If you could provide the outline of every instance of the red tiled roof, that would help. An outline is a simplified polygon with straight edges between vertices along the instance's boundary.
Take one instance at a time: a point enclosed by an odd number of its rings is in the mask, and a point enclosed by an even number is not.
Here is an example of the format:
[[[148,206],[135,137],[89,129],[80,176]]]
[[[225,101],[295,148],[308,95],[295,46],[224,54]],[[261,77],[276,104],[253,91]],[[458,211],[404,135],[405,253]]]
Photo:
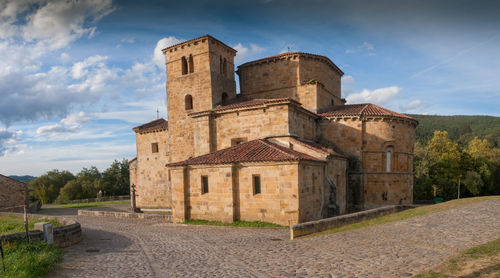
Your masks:
[[[290,138],[291,143],[297,143],[305,147],[317,152],[323,153],[323,154],[336,156],[348,159],[348,157],[339,153],[336,152],[330,148],[327,147],[319,143],[314,142],[310,141],[306,141],[302,139],[296,138]]]
[[[225,105],[216,107],[210,110],[191,113],[189,114],[190,116],[204,113],[210,111],[216,112],[229,110],[236,109],[246,108],[271,104],[280,103],[287,103],[289,102],[294,103],[300,105],[300,103],[295,100],[291,98],[276,98],[274,99],[261,99],[241,100],[237,100],[237,102],[232,103]]]
[[[282,161],[299,161],[303,160],[324,162],[324,161],[300,152],[295,151],[280,145],[261,139],[258,139],[239,144],[229,148],[224,149],[208,154],[192,158],[179,162],[167,164],[170,167],[174,166],[195,165],[218,164],[226,164],[242,162],[259,162]]]
[[[335,106],[330,110],[319,114],[320,116],[325,117],[333,117],[356,116],[386,116],[403,118],[407,119],[414,120],[413,118],[407,115],[399,113],[393,111],[379,106],[374,104],[364,103],[366,104],[358,104]]]
[[[168,121],[162,118],[160,118],[142,125],[135,127],[132,129],[136,132],[144,132],[158,130],[167,129],[168,131]]]
[[[252,61],[243,64],[237,67],[239,68],[237,69],[248,66],[262,62],[269,60],[277,59],[283,57],[296,55],[303,56],[308,56],[323,59],[335,69],[340,75],[344,74],[342,70],[326,56],[321,55],[302,52],[287,52],[283,53],[267,57]]]

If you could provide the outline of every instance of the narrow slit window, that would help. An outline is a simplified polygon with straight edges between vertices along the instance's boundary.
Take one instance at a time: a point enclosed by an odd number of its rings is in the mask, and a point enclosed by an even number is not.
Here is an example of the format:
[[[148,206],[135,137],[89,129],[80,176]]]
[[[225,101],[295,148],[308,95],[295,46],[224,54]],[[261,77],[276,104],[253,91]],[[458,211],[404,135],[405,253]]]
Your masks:
[[[158,143],[153,143],[151,144],[152,148],[152,153],[158,153],[159,151]]]
[[[192,96],[188,94],[188,95],[185,96],[185,110],[188,110],[193,109],[193,100]]]
[[[205,194],[209,192],[208,176],[201,176],[202,190],[202,194]]]
[[[261,192],[261,182],[260,175],[254,175],[252,176],[253,180],[253,193],[254,195],[262,193]]]
[[[387,150],[386,151],[386,172],[391,172],[392,156],[392,151],[393,150],[389,149]]]
[[[188,73],[188,65],[186,57],[183,56],[181,59],[182,65],[182,75],[184,75]]]
[[[190,55],[189,58],[189,73],[193,73],[194,71],[194,66],[193,55]]]
[[[223,72],[222,72],[224,76],[227,76],[227,62],[225,57],[223,60]]]
[[[228,96],[227,93],[223,92],[221,98],[221,104],[224,105],[227,103]]]

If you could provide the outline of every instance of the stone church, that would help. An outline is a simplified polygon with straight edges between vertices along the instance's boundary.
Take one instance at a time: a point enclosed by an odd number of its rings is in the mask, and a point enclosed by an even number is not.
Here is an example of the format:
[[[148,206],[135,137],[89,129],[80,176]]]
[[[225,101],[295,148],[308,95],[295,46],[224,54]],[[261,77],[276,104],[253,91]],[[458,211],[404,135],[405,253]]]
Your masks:
[[[188,218],[231,222],[236,220],[269,222],[285,225],[291,225],[359,210],[394,204],[411,204],[413,200],[413,154],[414,132],[418,122],[411,117],[371,104],[346,104],[341,95],[341,77],[344,73],[327,56],[298,52],[288,52],[242,64],[234,71],[235,50],[213,37],[207,35],[162,49],[166,59],[168,120],[158,119],[134,128],[137,144],[137,157],[130,162],[131,183],[135,186],[137,207],[143,209],[171,209],[173,222],[182,222]],[[235,71],[239,77],[240,94],[236,94]]]

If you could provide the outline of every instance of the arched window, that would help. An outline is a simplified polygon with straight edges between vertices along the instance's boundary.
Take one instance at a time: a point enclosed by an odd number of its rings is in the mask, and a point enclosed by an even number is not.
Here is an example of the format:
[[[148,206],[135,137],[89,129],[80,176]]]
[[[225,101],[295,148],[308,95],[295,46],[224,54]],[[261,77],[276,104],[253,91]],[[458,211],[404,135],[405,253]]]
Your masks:
[[[193,73],[194,71],[194,64],[193,57],[191,54],[189,57],[189,73]]]
[[[386,172],[391,172],[392,159],[393,153],[392,149],[390,148],[389,147],[386,151]]]
[[[227,62],[225,57],[223,60],[223,72],[222,70],[223,75],[225,75],[226,77],[227,73]]]
[[[182,64],[182,75],[184,75],[188,73],[188,66],[186,58],[184,56],[181,58]]]
[[[332,98],[331,103],[332,108],[334,105],[334,100]]]
[[[222,75],[223,72],[223,63],[222,56],[220,56],[219,71]]]
[[[227,103],[228,96],[227,93],[223,92],[221,98],[221,104],[224,105]]]
[[[188,110],[193,109],[193,100],[192,96],[188,94],[188,95],[185,96],[185,110]]]

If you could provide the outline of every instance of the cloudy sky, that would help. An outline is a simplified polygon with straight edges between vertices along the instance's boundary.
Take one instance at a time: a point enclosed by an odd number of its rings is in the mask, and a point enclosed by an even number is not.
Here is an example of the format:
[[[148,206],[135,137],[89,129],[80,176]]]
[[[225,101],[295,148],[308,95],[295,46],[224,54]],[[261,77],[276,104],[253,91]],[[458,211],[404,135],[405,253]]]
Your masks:
[[[103,170],[115,159],[135,157],[135,136],[131,128],[154,119],[158,108],[161,117],[167,118],[164,61],[160,50],[169,45],[209,33],[237,50],[236,64],[290,50],[326,55],[344,71],[342,93],[349,103],[372,102],[405,113],[452,115],[500,115],[500,1],[398,1],[323,1],[265,0],[243,1],[171,1],[53,0],[0,0],[0,174],[38,175],[55,168],[78,172],[81,168],[94,165]]]

